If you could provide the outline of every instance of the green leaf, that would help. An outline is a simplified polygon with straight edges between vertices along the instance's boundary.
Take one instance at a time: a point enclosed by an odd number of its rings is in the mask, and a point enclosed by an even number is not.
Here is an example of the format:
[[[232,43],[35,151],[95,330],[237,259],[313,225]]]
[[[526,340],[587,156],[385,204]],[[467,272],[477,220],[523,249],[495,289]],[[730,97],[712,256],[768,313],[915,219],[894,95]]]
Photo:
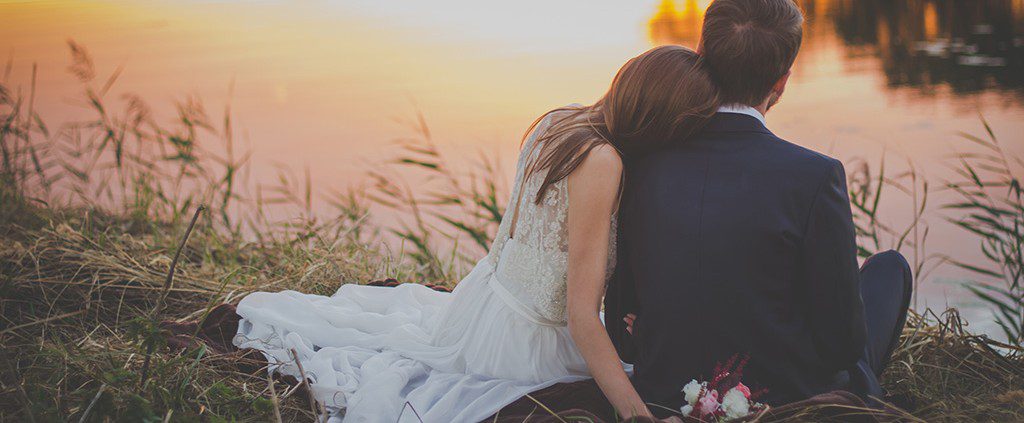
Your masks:
[[[954,260],[949,260],[952,264],[963,269],[968,270],[980,274],[997,278],[1002,278],[1002,274],[998,272],[990,270],[977,266]]]

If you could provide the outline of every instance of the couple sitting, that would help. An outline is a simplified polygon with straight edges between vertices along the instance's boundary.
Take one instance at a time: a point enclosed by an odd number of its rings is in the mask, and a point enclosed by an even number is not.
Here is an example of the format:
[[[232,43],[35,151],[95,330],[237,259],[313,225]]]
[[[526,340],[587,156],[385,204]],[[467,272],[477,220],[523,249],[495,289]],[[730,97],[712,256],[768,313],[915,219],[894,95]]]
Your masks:
[[[592,106],[566,106],[545,114],[532,125],[523,142],[509,206],[490,251],[450,294],[411,284],[390,288],[346,284],[331,298],[289,291],[250,294],[236,307],[241,319],[234,344],[263,352],[275,373],[299,377],[299,364],[315,398],[324,404],[333,420],[467,422],[485,420],[522,398],[595,397],[609,409],[584,410],[603,418],[676,419],[703,413],[681,391],[692,379],[711,381],[716,364],[738,355],[745,358],[744,384],[762,392],[759,402],[777,406],[835,390],[850,391],[869,403],[882,395],[878,379],[901,332],[910,296],[910,267],[897,252],[873,256],[858,270],[854,229],[841,162],[780,139],[767,128],[765,115],[783,94],[802,36],[803,14],[791,0],[715,0],[707,10],[698,52],[677,46],[657,47],[625,63],[606,94]]]

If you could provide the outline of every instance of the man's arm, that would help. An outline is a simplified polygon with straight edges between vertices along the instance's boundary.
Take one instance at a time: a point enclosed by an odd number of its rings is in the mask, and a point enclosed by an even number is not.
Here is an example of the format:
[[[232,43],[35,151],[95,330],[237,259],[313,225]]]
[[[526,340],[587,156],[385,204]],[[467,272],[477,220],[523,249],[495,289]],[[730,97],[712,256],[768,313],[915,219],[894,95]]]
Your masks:
[[[808,216],[803,247],[803,278],[809,302],[809,322],[817,351],[826,365],[837,371],[851,367],[862,354],[866,336],[866,328],[862,301],[859,288],[859,273],[856,256],[856,240],[844,170],[840,161],[832,160],[818,189]]]

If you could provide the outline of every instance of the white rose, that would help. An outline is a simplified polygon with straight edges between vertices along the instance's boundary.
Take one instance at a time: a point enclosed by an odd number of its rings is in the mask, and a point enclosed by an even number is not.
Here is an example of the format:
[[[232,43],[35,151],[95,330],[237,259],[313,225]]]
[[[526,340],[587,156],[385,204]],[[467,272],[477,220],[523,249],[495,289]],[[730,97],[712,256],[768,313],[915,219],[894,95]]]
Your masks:
[[[748,400],[742,392],[734,388],[726,393],[722,401],[722,407],[726,413],[726,416],[731,419],[735,419],[747,416],[750,410],[750,405]]]
[[[695,405],[702,389],[703,385],[695,380],[690,380],[692,381],[685,385],[682,391],[684,394],[684,398],[687,403],[691,406]]]
[[[685,405],[681,407],[680,411],[683,416],[689,416],[693,411],[694,407],[691,405]]]

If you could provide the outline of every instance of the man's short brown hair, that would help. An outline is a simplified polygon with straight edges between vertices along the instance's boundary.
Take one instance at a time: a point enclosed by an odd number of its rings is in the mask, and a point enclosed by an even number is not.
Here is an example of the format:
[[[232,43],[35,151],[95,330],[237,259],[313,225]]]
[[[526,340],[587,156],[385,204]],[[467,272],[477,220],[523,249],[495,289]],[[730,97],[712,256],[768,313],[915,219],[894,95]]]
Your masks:
[[[759,105],[767,98],[776,82],[789,71],[795,59],[802,40],[803,15],[799,7],[791,0],[714,0],[707,10],[705,15],[700,45],[700,51],[709,67],[712,77],[719,87],[722,104],[738,103],[753,106]]]

